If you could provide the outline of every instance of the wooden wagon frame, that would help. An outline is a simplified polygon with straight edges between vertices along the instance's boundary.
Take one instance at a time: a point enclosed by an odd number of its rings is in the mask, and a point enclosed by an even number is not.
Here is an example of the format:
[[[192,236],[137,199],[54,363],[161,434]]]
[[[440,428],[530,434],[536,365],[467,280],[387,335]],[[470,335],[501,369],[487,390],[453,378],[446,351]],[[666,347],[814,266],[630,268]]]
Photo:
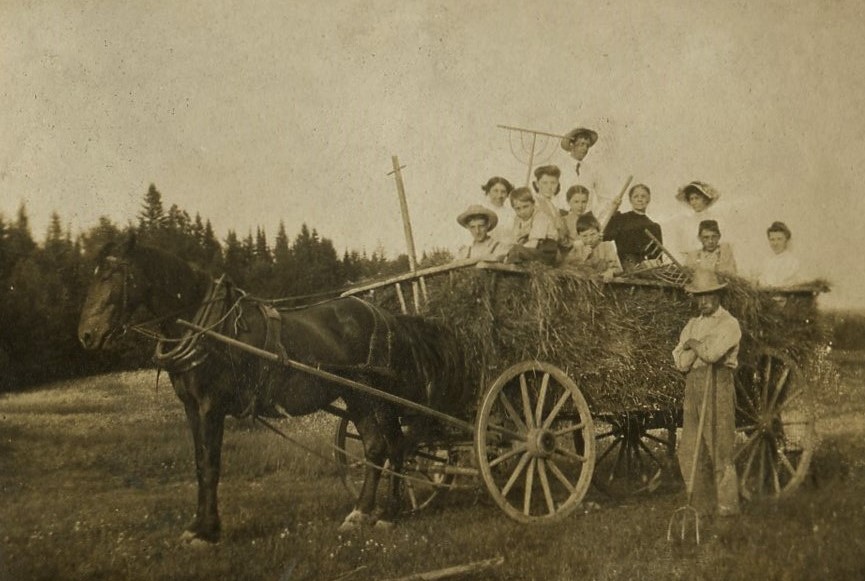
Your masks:
[[[619,411],[593,410],[576,380],[554,364],[533,359],[514,362],[479,389],[478,405],[473,418],[456,417],[322,369],[241,343],[234,339],[183,321],[187,327],[234,347],[402,407],[406,421],[417,413],[435,419],[443,428],[418,443],[407,459],[402,476],[407,480],[406,510],[424,509],[442,491],[462,487],[465,480],[480,477],[494,501],[509,517],[524,523],[547,523],[564,519],[580,506],[591,484],[614,496],[653,491],[673,474],[676,431],[681,425],[681,409]],[[741,494],[748,499],[785,496],[797,488],[805,478],[816,443],[811,390],[798,365],[787,353],[762,347],[759,352],[749,354],[736,374],[737,464]],[[480,269],[493,277],[526,273],[517,266],[468,260],[422,270],[350,289],[342,296],[360,296],[392,287],[402,311],[423,314],[428,279],[467,269]],[[334,453],[341,479],[349,491],[356,495],[365,463],[360,438],[343,410],[333,405],[326,410],[340,417],[334,436]],[[772,290],[782,300],[812,301],[824,288],[815,285]],[[657,280],[631,278],[617,279],[605,284],[672,289],[681,293],[681,286]],[[411,285],[413,302],[406,301],[402,285]]]

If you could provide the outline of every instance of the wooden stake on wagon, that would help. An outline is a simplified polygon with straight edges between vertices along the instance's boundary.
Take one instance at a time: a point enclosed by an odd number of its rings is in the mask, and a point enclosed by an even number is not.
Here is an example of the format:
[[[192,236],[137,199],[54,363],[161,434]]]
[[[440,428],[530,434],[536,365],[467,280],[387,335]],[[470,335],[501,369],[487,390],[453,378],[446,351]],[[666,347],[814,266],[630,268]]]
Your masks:
[[[400,166],[398,158],[395,154],[392,158],[393,171],[387,173],[389,175],[393,174],[395,178],[400,205],[407,247],[410,269],[412,273],[417,273],[417,262],[416,253],[403,181],[401,171],[406,166]],[[421,307],[418,283],[412,280],[412,288],[415,307],[415,311],[420,313]]]

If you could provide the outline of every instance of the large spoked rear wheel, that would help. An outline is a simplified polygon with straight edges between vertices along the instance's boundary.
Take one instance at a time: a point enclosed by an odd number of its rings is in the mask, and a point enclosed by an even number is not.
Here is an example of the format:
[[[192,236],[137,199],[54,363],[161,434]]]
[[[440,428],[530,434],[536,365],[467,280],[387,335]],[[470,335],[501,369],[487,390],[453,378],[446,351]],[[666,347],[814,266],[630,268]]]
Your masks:
[[[748,499],[784,496],[797,488],[806,476],[816,443],[814,415],[810,388],[803,380],[797,366],[786,354],[773,350],[762,350],[754,363],[743,365],[736,373],[737,447],[735,455],[741,495]]]
[[[593,421],[586,401],[576,384],[562,371],[551,365],[534,361],[526,361],[513,366],[502,373],[487,391],[477,417],[475,439],[479,467],[484,482],[493,499],[510,518],[526,523],[540,523],[561,520],[573,512],[580,504],[591,482],[595,458],[595,438]]]
[[[404,483],[404,512],[415,512],[430,506],[440,493],[453,485],[454,476],[445,472],[445,467],[453,463],[448,450],[419,445],[405,460],[403,474],[407,476]],[[364,448],[361,438],[352,422],[346,418],[341,418],[338,424],[334,440],[335,447],[334,456],[337,466],[337,471],[341,481],[352,497],[357,498],[360,493],[365,475]],[[380,494],[385,490],[386,486],[380,486]],[[389,468],[390,464],[386,461],[385,468]]]

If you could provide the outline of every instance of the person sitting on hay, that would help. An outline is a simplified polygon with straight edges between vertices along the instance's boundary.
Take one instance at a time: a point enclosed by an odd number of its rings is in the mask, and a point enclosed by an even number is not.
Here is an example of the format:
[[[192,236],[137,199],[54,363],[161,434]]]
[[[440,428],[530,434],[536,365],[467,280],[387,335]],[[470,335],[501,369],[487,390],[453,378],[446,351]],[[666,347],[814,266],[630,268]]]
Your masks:
[[[684,265],[693,270],[700,269],[712,270],[717,273],[727,275],[735,275],[737,271],[736,263],[731,246],[726,243],[721,243],[721,232],[716,220],[704,220],[699,224],[698,237],[702,245],[701,249],[687,252]]]
[[[738,364],[739,343],[742,335],[739,323],[720,303],[720,292],[726,287],[726,283],[721,283],[713,271],[701,269],[696,271],[691,281],[684,289],[697,299],[699,316],[690,319],[682,331],[677,345],[673,351],[673,359],[678,370],[686,374],[683,414],[683,429],[677,453],[681,471],[686,483],[690,480],[696,455],[698,465],[691,484],[695,508],[702,513],[716,512],[720,516],[736,515],[739,511],[738,485],[733,453],[735,434],[734,371]],[[700,415],[704,408],[705,417],[700,431]]]
[[[758,278],[758,284],[762,287],[780,287],[791,286],[801,282],[800,277],[800,263],[794,254],[790,251],[789,247],[791,236],[791,231],[784,222],[775,221],[767,230],[767,237],[769,245],[774,254],[764,262]]]
[[[698,232],[699,224],[706,220],[714,220],[720,224],[719,215],[715,207],[720,197],[720,193],[707,183],[695,180],[679,188],[676,199],[689,207],[688,213],[677,221],[677,226],[674,230],[671,245],[677,259],[685,260],[687,252],[700,248],[694,242],[694,232]]]
[[[587,210],[589,199],[589,192],[587,188],[578,184],[570,187],[565,194],[569,209],[563,216],[563,220],[568,231],[569,245],[581,244],[579,236],[576,230],[576,222],[581,216],[591,213]]]
[[[611,218],[604,232],[604,239],[615,242],[620,260],[626,271],[633,270],[647,260],[654,260],[661,257],[661,251],[653,245],[650,248],[651,238],[644,232],[648,230],[659,242],[663,243],[663,239],[661,226],[649,218],[646,213],[647,208],[651,200],[651,192],[648,186],[640,183],[630,188],[628,195],[632,210],[624,213],[617,211]]]
[[[473,239],[472,244],[460,248],[457,258],[461,259],[480,258],[492,261],[501,259],[508,253],[508,245],[501,243],[490,236],[489,232],[495,228],[498,223],[498,218],[495,212],[481,205],[471,205],[457,217],[457,222],[469,231]]]
[[[552,219],[544,212],[540,211],[537,207],[535,199],[530,189],[522,186],[512,191],[510,195],[511,204],[516,214],[513,230],[515,235],[516,243],[510,250],[507,257],[507,262],[517,263],[533,261],[538,261],[552,266],[557,262],[559,233]]]
[[[576,245],[567,256],[565,261],[566,265],[575,266],[579,269],[587,271],[591,275],[600,275],[603,281],[608,282],[623,272],[618,255],[615,242],[609,241],[603,241],[600,232],[600,223],[590,212],[577,218],[576,229],[581,241],[581,245]]]

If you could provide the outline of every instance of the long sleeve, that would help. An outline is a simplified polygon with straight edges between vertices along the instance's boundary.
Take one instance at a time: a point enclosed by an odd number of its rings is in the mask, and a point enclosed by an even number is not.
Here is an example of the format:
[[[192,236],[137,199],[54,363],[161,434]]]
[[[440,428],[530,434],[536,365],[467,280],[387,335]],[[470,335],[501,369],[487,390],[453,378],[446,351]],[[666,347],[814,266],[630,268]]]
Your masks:
[[[720,360],[737,347],[741,338],[741,330],[738,321],[734,318],[730,316],[720,319],[713,332],[702,338],[695,350],[698,357],[704,362],[708,364],[712,364]]]
[[[697,356],[693,350],[685,349],[684,345],[687,340],[691,338],[691,333],[695,320],[691,319],[685,326],[680,335],[679,341],[672,353],[675,365],[678,370],[682,372],[688,372],[696,360]]]

